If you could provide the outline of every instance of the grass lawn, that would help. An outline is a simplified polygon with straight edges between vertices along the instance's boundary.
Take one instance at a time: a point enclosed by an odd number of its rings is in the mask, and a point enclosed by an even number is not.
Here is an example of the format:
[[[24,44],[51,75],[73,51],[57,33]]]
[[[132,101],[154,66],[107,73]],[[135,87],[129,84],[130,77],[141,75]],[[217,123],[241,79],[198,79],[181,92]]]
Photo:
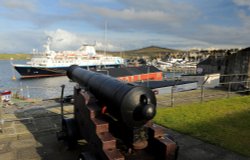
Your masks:
[[[181,105],[172,108],[160,107],[159,106],[157,114],[154,120],[156,123],[180,132],[193,136],[210,143],[215,144],[247,156],[250,156],[250,96],[244,96],[242,97],[235,97],[227,99],[223,99],[200,103]]]

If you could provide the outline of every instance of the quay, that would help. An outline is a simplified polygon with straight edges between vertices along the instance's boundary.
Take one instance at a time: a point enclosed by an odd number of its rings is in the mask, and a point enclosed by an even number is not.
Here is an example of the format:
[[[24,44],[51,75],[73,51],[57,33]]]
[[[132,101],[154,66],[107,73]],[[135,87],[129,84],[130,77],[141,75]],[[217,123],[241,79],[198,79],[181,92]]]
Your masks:
[[[26,101],[15,104],[11,104],[2,109],[2,117],[0,135],[0,159],[7,160],[23,160],[58,159],[65,160],[76,159],[79,154],[86,148],[84,141],[80,142],[78,146],[75,150],[68,150],[66,146],[61,142],[57,141],[56,135],[55,133],[61,129],[60,104],[53,101]],[[245,160],[249,159],[220,147],[212,145],[192,137],[173,131],[170,129],[166,128],[167,133],[173,137],[177,142],[180,148],[179,149],[178,160],[197,160],[204,159],[209,160],[216,159],[235,160],[233,159]],[[70,117],[73,110],[73,105],[67,104],[64,108],[64,113]]]

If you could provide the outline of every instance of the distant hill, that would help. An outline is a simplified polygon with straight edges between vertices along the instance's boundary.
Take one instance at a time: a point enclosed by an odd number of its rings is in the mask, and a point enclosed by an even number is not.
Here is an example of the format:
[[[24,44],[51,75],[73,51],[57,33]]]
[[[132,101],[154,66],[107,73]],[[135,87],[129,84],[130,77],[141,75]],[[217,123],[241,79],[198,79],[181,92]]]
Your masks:
[[[141,48],[141,49],[125,51],[121,52],[107,52],[107,54],[115,55],[117,56],[121,56],[121,53],[123,57],[129,57],[146,56],[159,56],[160,54],[162,55],[168,53],[170,53],[183,52],[183,51],[171,49],[165,48],[154,46],[148,46],[150,47]]]
[[[121,56],[125,58],[133,57],[150,56],[156,57],[157,56],[161,55],[161,56],[166,54],[169,53],[184,52],[180,50],[177,50],[165,48],[154,46],[150,46],[143,48],[134,50],[122,51],[123,52],[117,51],[115,52],[107,51],[107,54],[115,56]],[[28,54],[21,53],[17,54],[0,54],[0,60],[10,60],[10,58],[13,58],[15,60],[24,60],[29,59],[31,58],[31,54]],[[104,51],[99,50],[98,53],[103,53]]]
[[[4,54],[5,53],[1,54],[0,55],[0,60],[11,60],[9,59],[13,58],[13,60],[26,60],[31,58],[31,54],[17,53],[19,54],[6,54],[8,53]]]

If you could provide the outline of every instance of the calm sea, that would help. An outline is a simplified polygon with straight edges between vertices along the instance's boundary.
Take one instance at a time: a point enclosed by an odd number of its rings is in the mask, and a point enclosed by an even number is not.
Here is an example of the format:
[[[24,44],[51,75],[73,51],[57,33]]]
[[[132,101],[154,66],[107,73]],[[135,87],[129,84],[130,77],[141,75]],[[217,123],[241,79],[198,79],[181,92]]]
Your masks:
[[[70,82],[67,76],[54,77],[44,78],[24,79],[20,79],[20,75],[16,72],[9,61],[4,60],[0,60],[0,90],[10,90],[14,93],[18,92],[21,95],[25,97],[34,98],[45,99],[56,98],[60,97],[61,90],[60,86],[64,84],[66,86],[65,89],[65,95],[72,95],[73,93],[73,87],[75,84],[74,82]],[[13,61],[13,63],[18,64],[24,64],[27,62],[25,61]],[[165,73],[165,77],[171,78],[173,75],[170,73]],[[16,80],[12,80],[12,76],[16,76]],[[180,72],[174,75],[179,77]]]
[[[4,60],[0,60],[0,90],[10,90],[15,93],[16,92],[23,96],[32,98],[47,99],[60,97],[61,90],[60,86],[64,84],[66,85],[65,90],[65,95],[69,95],[73,94],[73,87],[75,83],[69,81],[69,80],[66,76],[56,77],[43,78],[27,79],[20,79],[20,75],[16,72],[9,61]],[[19,64],[23,64],[26,62],[24,61],[13,61],[13,63]],[[12,80],[12,76],[16,76],[16,80]]]

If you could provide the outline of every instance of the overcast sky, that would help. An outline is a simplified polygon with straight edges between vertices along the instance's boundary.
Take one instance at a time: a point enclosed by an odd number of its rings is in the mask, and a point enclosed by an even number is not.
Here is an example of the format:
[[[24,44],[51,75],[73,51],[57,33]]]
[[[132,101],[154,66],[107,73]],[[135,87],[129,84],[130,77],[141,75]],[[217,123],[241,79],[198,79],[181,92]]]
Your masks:
[[[0,52],[5,52],[9,53],[22,52],[30,53],[33,48],[42,50],[42,45],[46,42],[47,36],[52,37],[52,48],[55,50],[72,50],[77,49],[82,43],[95,44],[99,50],[105,46],[110,50],[126,50],[140,48],[152,45],[176,49],[205,48],[229,48],[240,47],[244,48],[250,46],[250,0],[187,0],[183,1],[177,0],[0,0]],[[107,25],[106,36],[107,40],[105,44],[105,21]]]

